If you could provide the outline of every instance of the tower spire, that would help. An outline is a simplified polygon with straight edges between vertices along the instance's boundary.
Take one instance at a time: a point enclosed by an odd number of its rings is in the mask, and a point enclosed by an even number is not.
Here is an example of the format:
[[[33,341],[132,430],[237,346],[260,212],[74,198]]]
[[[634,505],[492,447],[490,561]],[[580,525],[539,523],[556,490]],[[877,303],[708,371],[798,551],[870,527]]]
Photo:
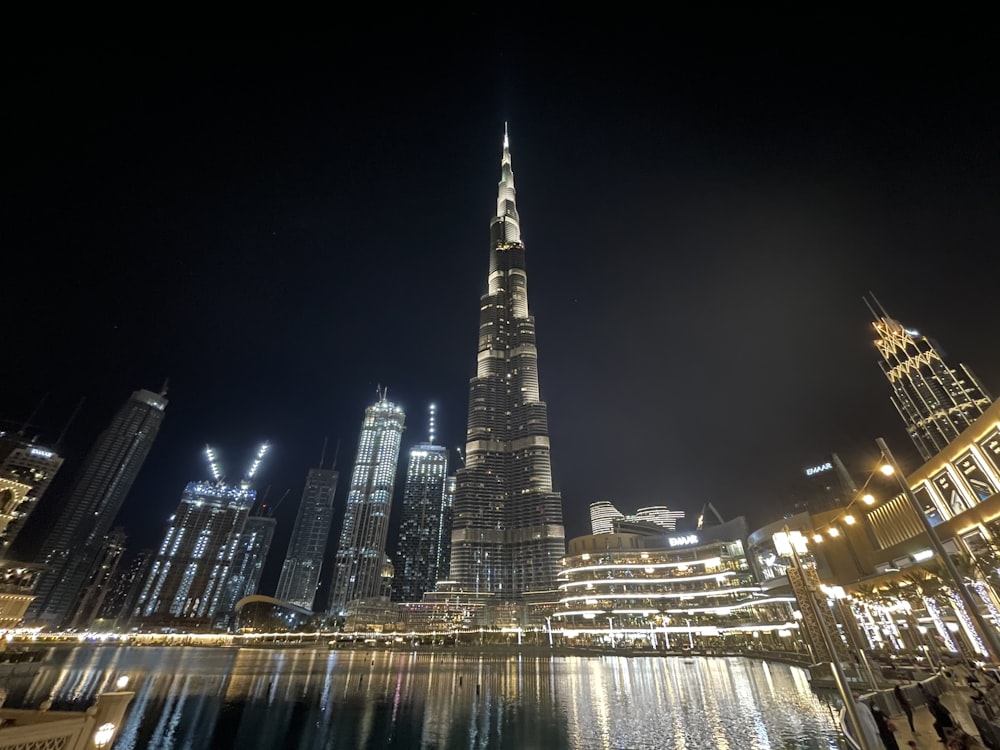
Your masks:
[[[501,178],[498,184],[497,214],[491,223],[494,247],[506,249],[512,246],[521,246],[519,219],[516,207],[516,196],[509,144],[509,136],[506,122],[505,121],[501,165]]]

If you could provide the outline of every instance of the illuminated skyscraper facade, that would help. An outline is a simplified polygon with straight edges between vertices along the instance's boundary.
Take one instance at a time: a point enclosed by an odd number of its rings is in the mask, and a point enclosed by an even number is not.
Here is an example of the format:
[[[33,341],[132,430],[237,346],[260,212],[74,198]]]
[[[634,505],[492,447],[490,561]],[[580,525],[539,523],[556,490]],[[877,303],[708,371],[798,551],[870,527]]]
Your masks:
[[[333,516],[333,505],[340,472],[330,469],[314,468],[309,470],[285,559],[277,587],[276,598],[312,611],[323,565]]]
[[[219,615],[227,624],[232,622],[237,602],[246,597],[257,593],[266,560],[276,528],[277,520],[272,516],[261,515],[249,515],[237,542],[233,563],[227,583],[227,593],[221,604]]]
[[[15,506],[7,509],[0,502],[0,512],[7,523],[0,533],[0,557],[4,557],[13,546],[28,517],[37,505],[63,463],[63,459],[53,448],[28,441],[17,435],[0,433],[0,478],[13,480],[30,488]]]
[[[666,506],[649,506],[640,508],[633,514],[624,514],[620,511],[609,501],[600,501],[590,504],[590,511],[592,534],[614,534],[619,523],[641,523],[652,524],[671,531],[676,529],[677,521],[683,519],[685,512],[676,510],[672,510]]]
[[[142,390],[134,392],[99,437],[91,450],[59,515],[54,519],[52,530],[41,549],[38,560],[49,568],[38,583],[37,596],[28,613],[28,619],[60,627],[72,613],[100,555],[105,538],[145,460],[162,423],[167,403],[164,390],[159,393]]]
[[[524,592],[554,590],[561,559],[565,553],[565,536],[560,495],[553,491],[546,404],[540,399],[534,319],[529,313],[524,248],[521,238],[508,138],[504,135],[496,214],[492,220],[487,293],[481,298],[477,370],[470,383],[465,466],[457,471],[452,538],[450,576],[463,590],[473,593],[492,593],[503,599],[518,599]]]
[[[336,558],[336,568],[328,611],[332,616],[345,617],[349,602],[385,595],[383,573],[387,559],[385,551],[389,516],[405,416],[402,410],[387,400],[383,389],[377,403],[367,408],[360,436]]]
[[[874,342],[883,359],[880,364],[893,390],[892,401],[904,422],[908,433],[923,458],[929,460],[949,444],[990,406],[993,399],[969,368],[962,364],[955,370],[946,364],[939,346],[931,339],[889,317],[873,296],[868,306],[874,318],[873,325],[878,337]]]
[[[448,470],[448,448],[430,443],[420,443],[410,449],[396,557],[394,567],[393,600],[409,602],[419,601],[424,592],[432,590],[440,576],[442,519]]]
[[[153,561],[137,602],[134,621],[155,626],[172,626],[194,629],[211,627],[220,616],[225,616],[223,608],[228,599],[227,585],[239,548],[239,543],[256,495],[247,481],[233,487],[221,481],[190,482],[185,488],[175,514],[170,519],[166,533]]]

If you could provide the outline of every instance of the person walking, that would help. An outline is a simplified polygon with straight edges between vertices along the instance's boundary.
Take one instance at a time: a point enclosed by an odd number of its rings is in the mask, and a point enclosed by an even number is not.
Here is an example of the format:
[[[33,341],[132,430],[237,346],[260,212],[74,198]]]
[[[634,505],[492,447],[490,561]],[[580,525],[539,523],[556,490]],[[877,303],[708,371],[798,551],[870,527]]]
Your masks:
[[[863,736],[864,740],[863,746],[874,748],[878,747],[881,742],[881,738],[878,727],[871,710],[869,706],[860,700],[860,695],[856,692],[852,692],[852,697],[854,702],[855,712],[857,714],[860,725],[852,728],[857,735]]]
[[[902,682],[898,682],[894,687],[893,692],[896,699],[907,718],[911,733],[917,734],[914,724],[913,711],[912,705],[905,693]]]
[[[887,750],[900,750],[899,746],[894,734],[895,727],[886,714],[877,706],[873,703],[870,704],[870,710],[876,724],[881,742]]]
[[[948,734],[956,725],[954,720],[950,712],[942,703],[938,697],[932,694],[928,693],[927,703],[929,711],[934,719],[934,728],[939,737],[940,741],[945,742],[948,738]]]

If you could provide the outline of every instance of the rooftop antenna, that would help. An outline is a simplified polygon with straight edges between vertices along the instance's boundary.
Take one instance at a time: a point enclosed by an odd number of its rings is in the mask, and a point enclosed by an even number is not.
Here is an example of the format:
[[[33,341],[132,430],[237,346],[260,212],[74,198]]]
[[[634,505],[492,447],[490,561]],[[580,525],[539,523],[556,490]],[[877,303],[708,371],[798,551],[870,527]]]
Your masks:
[[[290,488],[287,488],[279,500],[271,508],[271,515],[273,516],[279,506],[283,502],[290,492]]]
[[[324,437],[324,441],[318,468],[322,469],[325,459],[325,455],[328,441],[328,437]]]
[[[166,377],[165,379],[159,395],[163,397],[167,396],[169,385],[169,377]]]
[[[336,470],[336,465],[337,459],[339,455],[339,451],[341,442],[340,439],[338,439],[335,450],[335,453],[331,468],[331,470]]]
[[[67,432],[80,411],[87,397],[81,397],[81,398],[63,429],[60,433],[56,441],[57,446],[61,444]]]
[[[432,402],[429,406],[429,443],[434,445],[435,437],[435,422],[436,406]]]
[[[259,447],[255,457],[248,470],[244,480],[248,482],[253,479],[261,464],[263,457],[269,452],[271,445],[265,440]]]
[[[38,403],[22,425],[17,434],[23,436],[27,428],[33,423],[34,419],[44,404],[50,394],[47,391],[41,398]]]
[[[205,452],[206,457],[209,463],[210,469],[216,483],[220,483],[223,475],[214,450],[211,446],[206,445]]]
[[[376,392],[379,404],[385,402],[387,394],[387,387],[383,387],[379,383],[376,388]]]

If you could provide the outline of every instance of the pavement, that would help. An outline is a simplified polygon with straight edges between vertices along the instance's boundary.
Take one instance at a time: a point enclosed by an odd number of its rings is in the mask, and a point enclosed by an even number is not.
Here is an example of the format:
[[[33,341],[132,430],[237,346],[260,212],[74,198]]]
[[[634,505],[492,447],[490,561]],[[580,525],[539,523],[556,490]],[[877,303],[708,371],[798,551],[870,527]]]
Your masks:
[[[933,726],[934,720],[926,706],[922,705],[914,708],[913,715],[915,732],[911,732],[905,713],[900,713],[891,717],[897,729],[895,735],[901,750],[911,750],[912,746],[906,744],[911,740],[915,741],[915,747],[921,750],[932,750],[944,747]],[[972,691],[962,685],[953,685],[950,689],[940,695],[941,702],[951,713],[957,724],[966,732],[978,740],[981,746],[985,748],[974,722],[967,709]]]

